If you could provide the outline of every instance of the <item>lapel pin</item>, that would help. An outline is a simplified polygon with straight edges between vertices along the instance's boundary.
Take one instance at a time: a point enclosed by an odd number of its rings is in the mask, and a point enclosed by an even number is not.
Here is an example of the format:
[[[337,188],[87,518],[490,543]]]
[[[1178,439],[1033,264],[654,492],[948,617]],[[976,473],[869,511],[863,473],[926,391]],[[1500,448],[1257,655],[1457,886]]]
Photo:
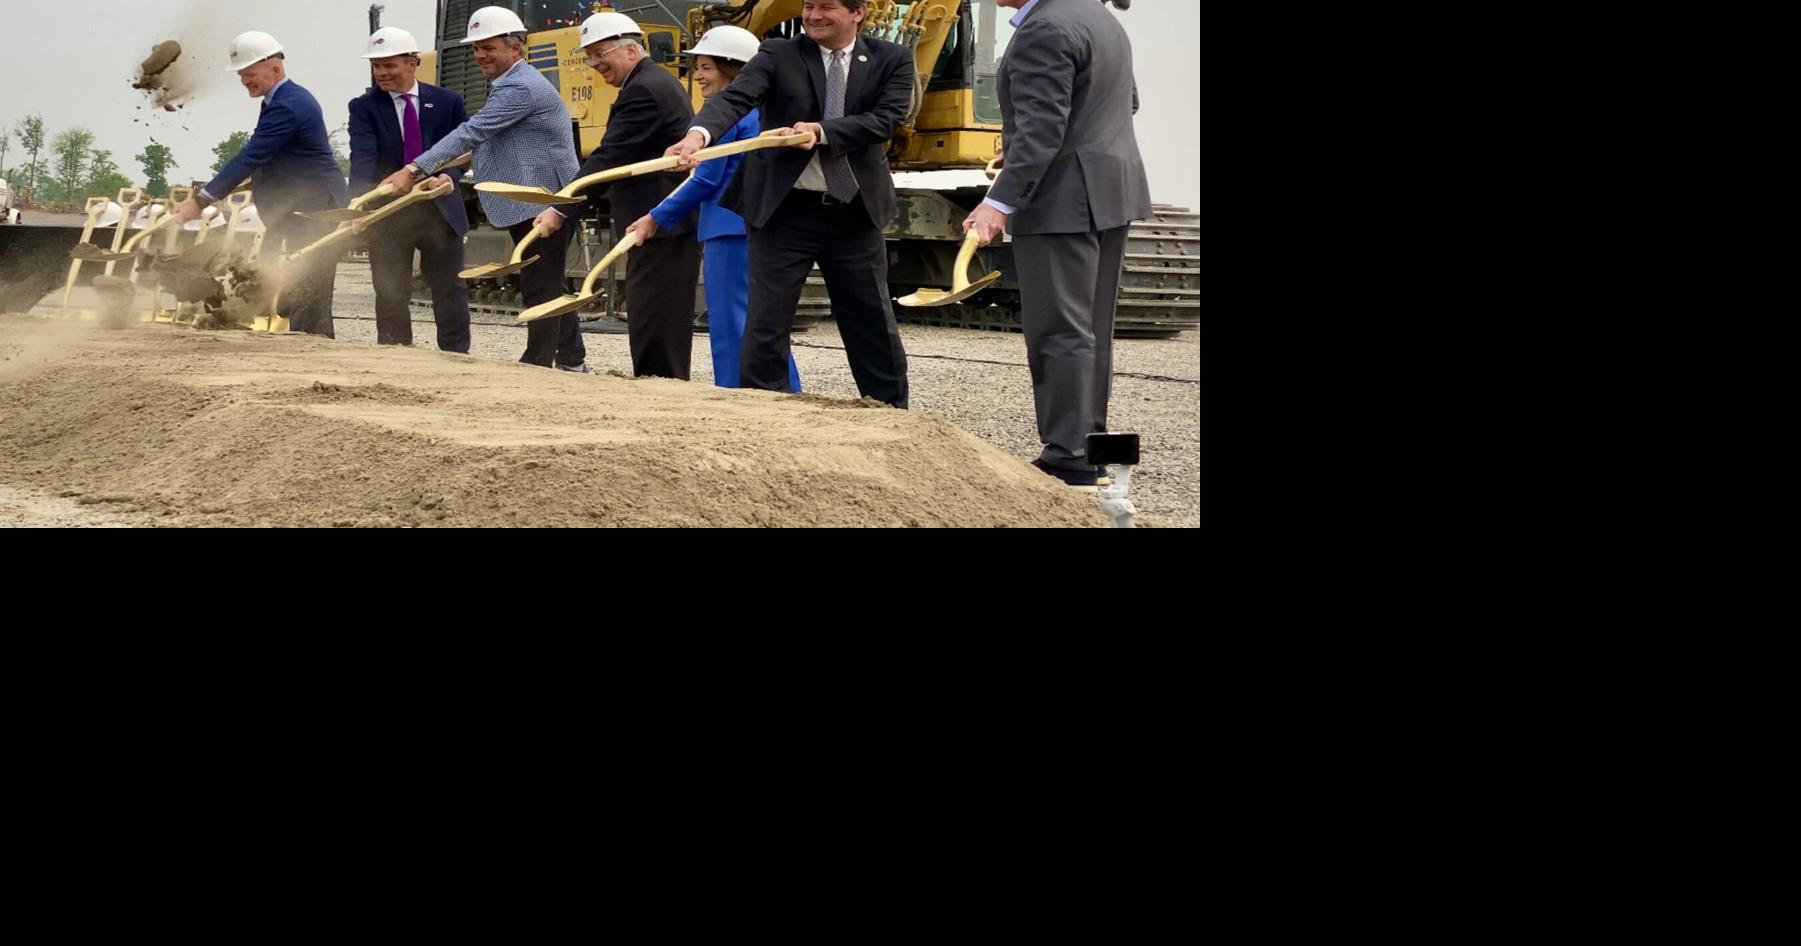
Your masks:
[[[868,60],[867,56],[860,55],[858,58],[858,62],[867,62]]]

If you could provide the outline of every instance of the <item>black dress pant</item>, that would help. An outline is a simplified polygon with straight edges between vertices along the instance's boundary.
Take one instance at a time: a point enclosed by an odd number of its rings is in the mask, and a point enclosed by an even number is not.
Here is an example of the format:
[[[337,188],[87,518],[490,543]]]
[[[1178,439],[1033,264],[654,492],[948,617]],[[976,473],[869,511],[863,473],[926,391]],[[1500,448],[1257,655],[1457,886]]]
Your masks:
[[[887,252],[883,232],[873,224],[859,197],[849,203],[833,203],[826,195],[797,189],[787,198],[765,228],[749,228],[750,303],[741,358],[741,385],[746,388],[788,391],[790,342],[795,313],[810,269],[818,263],[859,393],[902,409],[908,404],[907,361],[889,296]]]
[[[527,251],[527,257],[537,256],[538,260],[518,275],[525,305],[529,308],[561,298],[566,293],[565,270],[568,241],[576,223],[570,220],[551,237],[537,239]],[[520,362],[547,367],[558,365],[574,367],[585,362],[585,345],[582,341],[578,314],[569,313],[562,316],[528,323],[527,346]],[[533,230],[533,222],[528,220],[507,228],[516,245]]]
[[[470,321],[467,282],[457,275],[464,267],[464,243],[434,204],[426,203],[408,208],[367,233],[372,278],[376,299],[377,342],[386,345],[412,345],[413,335],[409,301],[411,295],[414,255],[419,254],[421,276],[431,289],[439,350],[467,354],[470,344]]]
[[[690,380],[695,297],[698,284],[702,248],[692,232],[656,238],[628,252],[625,292],[627,320],[634,375]]]
[[[284,274],[279,303],[280,314],[288,318],[291,331],[335,338],[332,309],[336,270],[342,247],[329,247],[305,256]],[[335,225],[313,221],[293,212],[269,224],[260,253],[260,262],[272,267],[282,256],[294,253],[336,230]]]

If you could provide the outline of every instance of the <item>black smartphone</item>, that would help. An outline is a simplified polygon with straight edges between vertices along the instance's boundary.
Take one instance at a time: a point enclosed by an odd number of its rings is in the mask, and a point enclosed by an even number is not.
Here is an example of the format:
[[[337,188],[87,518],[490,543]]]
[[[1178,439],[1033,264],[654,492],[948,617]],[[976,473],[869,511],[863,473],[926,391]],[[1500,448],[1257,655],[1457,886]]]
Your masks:
[[[1095,466],[1120,465],[1137,465],[1140,461],[1140,436],[1135,433],[1107,433],[1103,434],[1090,434],[1087,438],[1087,462]]]

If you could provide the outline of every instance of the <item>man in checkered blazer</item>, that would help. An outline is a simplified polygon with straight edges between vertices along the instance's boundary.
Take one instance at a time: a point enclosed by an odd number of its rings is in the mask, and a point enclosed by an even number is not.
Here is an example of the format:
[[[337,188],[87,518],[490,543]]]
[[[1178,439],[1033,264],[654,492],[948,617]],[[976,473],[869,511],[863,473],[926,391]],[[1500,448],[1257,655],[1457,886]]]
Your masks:
[[[503,8],[486,7],[473,14],[465,43],[473,45],[476,63],[492,81],[488,101],[476,115],[386,182],[405,188],[455,158],[473,150],[472,179],[541,186],[556,192],[574,180],[579,170],[570,116],[557,89],[525,60],[526,31],[516,15]],[[587,372],[578,316],[573,313],[530,323],[523,363]],[[529,308],[562,296],[569,228],[539,239],[529,251],[540,258],[519,276],[525,304]],[[490,224],[508,230],[517,245],[533,228],[533,220],[543,208],[481,192],[480,205]]]

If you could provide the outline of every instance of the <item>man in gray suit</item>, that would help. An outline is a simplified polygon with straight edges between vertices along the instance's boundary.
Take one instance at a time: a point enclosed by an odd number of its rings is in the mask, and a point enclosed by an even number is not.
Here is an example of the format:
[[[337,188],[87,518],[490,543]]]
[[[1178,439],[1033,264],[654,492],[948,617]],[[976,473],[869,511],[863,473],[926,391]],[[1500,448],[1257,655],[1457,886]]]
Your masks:
[[[1035,466],[1071,485],[1093,485],[1098,475],[1086,455],[1086,436],[1105,431],[1112,372],[1112,337],[1117,296],[1130,222],[1152,216],[1149,187],[1132,125],[1137,103],[1130,42],[1113,14],[1095,0],[998,0],[1000,5],[1021,10],[997,79],[1003,115],[1004,167],[985,201],[965,220],[965,229],[978,229],[985,245],[1005,230],[1012,233],[1040,439],[1045,446]]]
[[[539,71],[524,61],[527,32],[519,17],[506,8],[488,7],[477,10],[470,20],[465,44],[473,45],[475,62],[492,81],[488,103],[474,116],[385,182],[404,188],[464,153],[473,152],[473,180],[534,185],[557,191],[574,180],[579,169],[568,112],[559,93]],[[522,362],[587,374],[578,316],[574,313],[530,323]],[[526,307],[547,303],[562,296],[569,228],[539,239],[529,251],[540,258],[519,276]],[[484,215],[493,226],[508,229],[516,244],[532,231],[539,207],[482,192],[479,199]]]

